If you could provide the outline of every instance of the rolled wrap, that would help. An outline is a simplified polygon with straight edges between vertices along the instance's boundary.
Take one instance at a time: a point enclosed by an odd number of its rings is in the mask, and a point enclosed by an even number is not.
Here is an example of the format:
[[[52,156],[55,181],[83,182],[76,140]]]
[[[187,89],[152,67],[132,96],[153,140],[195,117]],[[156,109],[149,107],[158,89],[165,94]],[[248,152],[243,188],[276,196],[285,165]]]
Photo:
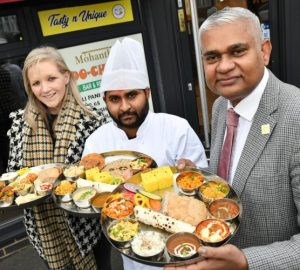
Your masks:
[[[150,225],[154,227],[162,229],[171,233],[186,232],[188,232],[193,233],[195,230],[195,226],[189,224],[178,220],[147,208],[146,208],[139,206],[135,206],[134,210],[135,218],[139,221],[145,224]]]

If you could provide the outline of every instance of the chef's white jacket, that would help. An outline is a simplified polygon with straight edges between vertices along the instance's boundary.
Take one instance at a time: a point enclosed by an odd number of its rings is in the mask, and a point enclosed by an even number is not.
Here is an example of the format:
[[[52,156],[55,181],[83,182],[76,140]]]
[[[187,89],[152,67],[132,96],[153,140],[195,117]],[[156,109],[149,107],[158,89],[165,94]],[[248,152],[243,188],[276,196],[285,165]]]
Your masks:
[[[153,158],[156,162],[158,166],[168,165],[175,166],[177,162],[180,158],[185,158],[194,162],[199,168],[207,168],[207,160],[203,146],[198,137],[194,131],[186,120],[177,116],[163,113],[154,113],[149,111],[147,117],[138,130],[136,138],[129,139],[124,131],[117,127],[115,122],[108,123],[98,128],[86,141],[83,156],[90,153],[101,153],[118,150],[127,150],[141,152]],[[124,270],[156,270],[163,268],[150,266],[136,262],[122,255]]]

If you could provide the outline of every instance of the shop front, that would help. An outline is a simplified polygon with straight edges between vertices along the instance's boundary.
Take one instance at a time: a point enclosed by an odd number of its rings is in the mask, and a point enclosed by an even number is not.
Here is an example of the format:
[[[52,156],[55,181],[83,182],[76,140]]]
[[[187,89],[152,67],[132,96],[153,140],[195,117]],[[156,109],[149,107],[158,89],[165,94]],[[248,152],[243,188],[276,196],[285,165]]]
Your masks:
[[[31,49],[41,45],[49,45],[57,47],[63,55],[77,80],[82,98],[86,103],[104,110],[104,105],[99,94],[99,87],[101,83],[101,77],[110,48],[116,39],[129,36],[143,43],[151,89],[151,103],[153,111],[170,113],[186,118],[199,136],[208,151],[210,147],[210,130],[211,108],[216,97],[207,89],[202,69],[200,47],[198,37],[198,29],[202,22],[213,12],[226,6],[240,6],[248,8],[257,14],[260,19],[265,38],[269,38],[273,44],[272,59],[269,67],[281,80],[300,86],[300,78],[297,73],[300,68],[300,62],[297,56],[297,50],[300,46],[300,38],[296,31],[300,26],[300,20],[297,12],[300,10],[300,2],[296,0],[279,1],[257,0],[240,1],[228,0],[136,0],[103,1],[95,0],[85,1],[81,0],[57,1],[45,0],[41,1],[29,0],[18,1],[6,0],[0,2],[0,64],[8,63],[17,64],[22,68],[23,62],[26,56]],[[0,210],[0,243],[7,241],[19,233],[24,232],[21,224],[22,210],[7,212]]]
[[[22,68],[25,57],[31,49],[43,45],[49,45],[58,48],[62,54],[76,79],[83,101],[89,105],[105,111],[104,104],[99,93],[99,89],[104,66],[111,47],[117,39],[128,36],[141,42],[144,48],[151,90],[150,108],[157,112],[165,112],[177,115],[187,119],[199,135],[201,130],[198,125],[197,108],[192,83],[192,67],[191,54],[183,55],[182,47],[189,43],[181,43],[179,20],[177,16],[177,1],[142,1],[132,0],[110,1],[45,1],[0,1],[0,64],[15,64]],[[13,211],[0,209],[0,246],[24,232],[22,224],[22,208]],[[185,16],[181,22],[185,25]]]

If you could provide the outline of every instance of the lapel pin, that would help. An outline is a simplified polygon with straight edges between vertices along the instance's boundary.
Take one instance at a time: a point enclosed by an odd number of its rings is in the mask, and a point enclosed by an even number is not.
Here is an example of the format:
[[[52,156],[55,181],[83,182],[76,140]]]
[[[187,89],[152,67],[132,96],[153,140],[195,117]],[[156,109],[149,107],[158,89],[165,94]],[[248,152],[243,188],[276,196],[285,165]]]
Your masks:
[[[261,134],[263,135],[270,134],[270,125],[269,124],[265,124],[261,126]]]

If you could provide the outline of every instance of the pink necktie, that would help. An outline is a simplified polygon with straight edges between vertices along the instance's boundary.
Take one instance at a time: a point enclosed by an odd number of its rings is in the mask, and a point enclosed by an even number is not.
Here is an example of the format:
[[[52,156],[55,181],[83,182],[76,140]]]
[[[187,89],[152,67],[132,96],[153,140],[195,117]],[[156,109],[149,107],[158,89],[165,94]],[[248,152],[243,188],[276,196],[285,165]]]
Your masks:
[[[234,109],[228,109],[227,112],[226,124],[227,126],[227,132],[220,157],[218,171],[218,175],[222,178],[228,181],[230,167],[232,150],[234,139],[235,139],[238,122],[238,119],[239,115],[232,110]]]

